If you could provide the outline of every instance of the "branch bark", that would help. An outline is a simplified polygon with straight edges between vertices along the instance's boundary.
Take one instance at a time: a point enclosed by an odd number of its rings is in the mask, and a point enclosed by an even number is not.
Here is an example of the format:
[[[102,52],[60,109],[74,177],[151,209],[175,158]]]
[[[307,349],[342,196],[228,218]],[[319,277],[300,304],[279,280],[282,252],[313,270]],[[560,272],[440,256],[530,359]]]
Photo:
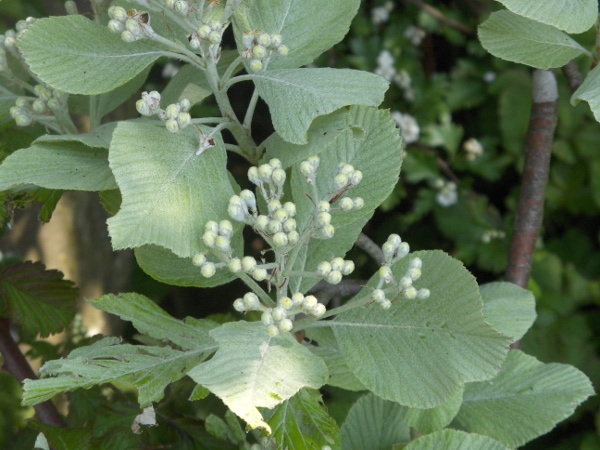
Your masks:
[[[426,3],[421,0],[403,0],[407,3],[411,3],[417,6],[427,13],[433,17],[437,19],[442,23],[446,25],[456,29],[466,34],[471,36],[475,35],[474,30],[467,26],[448,17],[444,16],[442,12],[436,8]]]

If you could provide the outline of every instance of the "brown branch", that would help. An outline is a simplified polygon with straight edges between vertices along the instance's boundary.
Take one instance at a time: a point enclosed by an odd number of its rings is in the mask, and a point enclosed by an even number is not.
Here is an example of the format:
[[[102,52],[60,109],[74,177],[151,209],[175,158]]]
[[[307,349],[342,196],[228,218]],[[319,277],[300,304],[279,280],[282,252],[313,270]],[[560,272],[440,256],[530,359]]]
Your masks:
[[[367,282],[366,280],[347,279],[342,281],[336,285],[332,285],[323,280],[311,288],[309,292],[317,297],[320,303],[327,305],[331,300],[358,294]]]
[[[5,318],[0,318],[0,352],[4,359],[3,369],[11,373],[22,385],[23,379],[35,379],[37,378],[31,367],[10,334],[10,321]],[[42,423],[56,427],[65,427],[66,425],[54,405],[51,401],[47,401],[34,406],[37,416]]]
[[[379,246],[367,236],[363,233],[361,233],[358,238],[355,245],[363,250],[367,253],[380,265],[385,265],[385,258],[383,252]]]
[[[507,281],[514,283],[524,288],[528,285],[535,246],[543,220],[545,191],[548,179],[552,143],[557,120],[558,91],[555,76],[551,71],[535,70],[533,77],[533,106],[526,140],[525,161],[515,224],[512,238],[508,264],[505,277]],[[513,347],[520,348],[520,342],[514,342]]]
[[[570,86],[571,92],[575,92],[583,82],[583,77],[576,64],[573,59],[566,64],[566,65],[562,67],[562,71],[566,78]]]
[[[466,34],[471,36],[475,35],[475,31],[469,27],[459,22],[445,16],[444,16],[442,12],[436,8],[432,6],[427,4],[421,0],[404,0],[405,3],[411,3],[417,6],[427,13],[433,17],[437,19],[442,23],[446,25],[456,29]]]

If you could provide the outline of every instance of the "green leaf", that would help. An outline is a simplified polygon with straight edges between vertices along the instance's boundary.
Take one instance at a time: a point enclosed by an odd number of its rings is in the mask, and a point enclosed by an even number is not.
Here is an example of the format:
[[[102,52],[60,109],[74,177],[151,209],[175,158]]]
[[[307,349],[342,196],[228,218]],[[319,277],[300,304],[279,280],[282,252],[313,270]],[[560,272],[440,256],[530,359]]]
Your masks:
[[[538,0],[497,0],[514,13],[539,22],[556,27],[568,33],[583,33],[593,26],[598,16],[598,4],[596,0],[546,0],[542,2]]]
[[[4,190],[27,184],[31,184],[50,189],[97,191],[117,188],[115,180],[108,164],[108,150],[97,147],[90,147],[83,144],[65,139],[62,143],[54,142],[36,141],[29,148],[18,150],[6,158],[0,166],[0,190]]]
[[[289,53],[283,57],[274,52],[269,63],[268,69],[296,68],[311,62],[318,56],[340,41],[347,33],[360,4],[360,0],[330,0],[326,2],[319,0],[246,0],[236,10],[233,19],[234,33],[238,48],[241,53],[246,48],[242,41],[244,31],[259,30],[269,33],[280,33],[284,43],[289,49]]]
[[[383,78],[377,75],[365,72],[347,69],[319,68],[321,69],[303,69],[275,70],[252,75],[258,91],[269,107],[275,130],[286,141],[297,144],[307,144],[307,131],[311,123],[316,117],[330,113],[344,106],[351,105],[377,106],[382,102],[389,83]]]
[[[200,363],[206,357],[203,349],[184,352],[165,347],[137,346],[126,344],[120,345],[120,338],[105,338],[90,346],[79,348],[71,352],[67,358],[48,362],[39,370],[50,377],[37,380],[24,380],[23,405],[34,405],[49,399],[60,393],[80,388],[89,388],[95,385],[118,381],[131,383],[139,390],[138,401],[141,407],[149,406],[153,402],[161,400],[167,385],[182,378],[190,368]]]
[[[90,428],[59,428],[44,424],[43,424],[34,420],[28,422],[28,426],[36,430],[41,432],[46,439],[46,442],[55,450],[67,450],[88,448],[92,433]]]
[[[56,270],[46,270],[43,264],[26,261],[4,267],[0,274],[0,317],[6,317],[21,325],[27,330],[33,333],[39,333],[41,337],[46,337],[51,334],[60,332],[69,325],[75,314],[76,300],[79,293],[72,282],[63,279],[63,274]]]
[[[598,65],[588,73],[583,82],[573,94],[571,98],[571,103],[574,107],[579,100],[583,100],[588,102],[596,121],[600,122],[600,67]]]
[[[406,412],[404,420],[406,424],[423,434],[431,433],[442,429],[449,425],[460,409],[463,399],[463,389],[461,389],[455,394],[448,401],[434,408],[428,409],[408,408]]]
[[[405,444],[410,442],[410,430],[403,420],[407,408],[396,403],[384,400],[371,393],[369,393],[358,400],[351,408],[341,428],[342,448],[368,450],[388,450],[396,444]]]
[[[219,325],[208,320],[200,320],[189,317],[184,321],[176,319],[168,314],[154,302],[145,296],[134,293],[125,293],[118,296],[109,294],[94,300],[87,300],[93,307],[118,316],[122,319],[132,322],[133,326],[141,333],[157,339],[170,341],[185,350],[196,350],[209,351],[216,350],[216,343],[209,335],[209,331]]]
[[[485,322],[482,312],[482,302],[476,281],[460,262],[439,251],[423,251],[411,255],[422,259],[422,275],[416,284],[417,288],[428,288],[431,293],[430,298],[409,300],[399,296],[393,285],[385,290],[388,298],[397,299],[389,310],[383,310],[376,305],[358,307],[338,315],[330,324],[352,370],[366,387],[380,397],[416,408],[432,408],[449,400],[465,382],[488,379],[497,373],[507,352],[509,339],[501,335]],[[377,287],[380,275],[375,275],[364,290],[352,301],[364,304],[370,303],[371,288]],[[391,268],[397,281],[406,273],[410,258],[405,258]]]
[[[497,450],[511,450],[501,443],[488,437],[457,430],[447,429],[418,438],[405,447],[405,450],[437,450],[441,449],[448,450],[470,450],[474,449]]]
[[[260,427],[270,431],[270,427],[263,419],[257,407],[272,408],[291,397],[303,387],[319,388],[327,381],[327,370],[324,362],[299,343],[288,333],[283,333],[275,337],[269,337],[263,323],[234,322],[225,324],[209,333],[221,346],[212,359],[192,369],[188,374],[193,380],[207,388],[221,399],[230,409],[254,428]]]
[[[333,449],[341,449],[340,431],[334,419],[329,416],[318,391],[310,389],[301,389],[296,395],[277,406],[268,419],[268,423],[271,427],[272,433],[267,442],[262,444],[269,447],[275,444],[277,449],[288,450],[320,449],[326,445]]]
[[[584,53],[589,53],[579,44],[563,32],[555,28],[518,15],[508,11],[493,12],[488,19],[479,26],[479,38],[484,48],[496,57],[542,69],[561,67],[571,60]]]
[[[535,309],[536,305],[535,298],[531,292],[512,283],[502,282],[495,282],[480,286],[480,292],[483,299],[484,305],[483,313],[488,323],[498,331],[506,336],[511,337],[513,342],[522,338],[527,331],[533,324],[537,316]]]
[[[99,25],[81,15],[70,15],[40,19],[34,22],[19,40],[18,45],[32,71],[44,82],[55,88],[68,93],[77,94],[94,95],[108,92],[130,81],[163,54],[158,44],[144,40],[132,43],[125,43],[119,36],[110,32],[106,26]]]
[[[486,382],[470,383],[465,386],[465,390],[463,404],[456,418],[459,423],[468,430],[489,436],[513,447],[518,447],[535,438],[550,431],[559,422],[573,414],[576,407],[594,393],[590,380],[581,372],[572,366],[554,363],[544,364],[533,357],[525,354],[518,350],[511,350],[501,370],[495,378]]]
[[[109,155],[109,162],[120,189],[123,200],[120,211],[107,221],[114,249],[137,247],[147,244],[156,244],[164,247],[181,257],[189,257],[205,250],[201,229],[208,220],[218,220],[228,218],[226,211],[229,199],[234,193],[226,171],[226,154],[220,136],[216,136],[218,144],[197,157],[195,153],[198,148],[198,131],[193,127],[188,127],[177,135],[171,134],[162,126],[139,122],[120,122],[114,132]]]
[[[125,102],[142,87],[148,76],[152,67],[151,65],[150,65],[129,81],[113,90],[99,96],[96,107],[96,114],[98,118],[101,118]]]
[[[334,179],[340,162],[350,163],[363,173],[363,181],[347,194],[353,198],[362,197],[365,204],[362,210],[351,212],[332,212],[332,224],[336,227],[333,238],[325,240],[314,240],[300,252],[293,270],[314,270],[321,261],[344,255],[354,244],[360,232],[372,213],[391,192],[398,179],[402,162],[401,141],[395,124],[388,111],[365,107],[350,107],[316,120],[308,132],[308,144],[296,145],[285,142],[275,134],[266,141],[267,152],[264,159],[275,157],[280,159],[285,169],[293,165],[291,180],[292,195],[297,207],[298,228],[303,229],[312,215],[317,200],[330,200],[335,192]],[[313,190],[299,170],[300,161],[317,154],[321,160],[316,185],[319,198],[314,198]],[[312,278],[291,277],[290,285],[293,291],[306,291],[317,282]],[[306,195],[313,197],[312,202]]]

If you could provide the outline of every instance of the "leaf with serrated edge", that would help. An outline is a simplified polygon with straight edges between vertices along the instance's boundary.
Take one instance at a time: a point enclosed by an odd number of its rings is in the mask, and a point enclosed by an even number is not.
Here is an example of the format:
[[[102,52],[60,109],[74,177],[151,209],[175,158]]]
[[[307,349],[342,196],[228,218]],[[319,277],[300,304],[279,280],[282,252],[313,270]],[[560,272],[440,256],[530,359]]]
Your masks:
[[[316,117],[330,113],[344,106],[353,105],[378,106],[382,101],[389,84],[383,77],[365,72],[347,69],[318,68],[320,69],[294,69],[263,72],[251,76],[257,88],[259,94],[268,104],[275,130],[286,141],[297,144],[307,144],[307,131],[311,123]]]
[[[428,288],[431,293],[430,298],[408,300],[402,296],[398,297],[389,310],[383,310],[374,304],[356,308],[340,314],[329,323],[346,358],[349,366],[364,385],[378,396],[408,406],[419,408],[432,408],[449,400],[465,382],[484,380],[493,377],[499,370],[508,350],[509,338],[501,335],[485,322],[482,312],[482,302],[476,281],[460,262],[440,251],[425,251],[414,253],[391,266],[395,279],[399,280],[407,271],[409,260],[418,256],[422,261],[422,275],[415,284],[416,288]],[[354,301],[368,303],[373,288],[377,286],[379,275],[375,275]],[[391,300],[397,297],[397,291],[390,287],[384,291]]]
[[[456,418],[457,422],[469,431],[484,434],[500,441],[512,447],[519,447],[531,440],[551,430],[557,423],[573,414],[576,407],[594,393],[590,380],[576,368],[568,365],[555,363],[545,364],[518,350],[511,350],[500,372],[494,379],[485,382],[469,383],[465,385],[463,404]]]
[[[113,134],[109,157],[109,163],[121,192],[123,200],[119,212],[107,221],[114,249],[133,248],[148,244],[162,245],[180,257],[189,257],[207,250],[202,241],[202,228],[208,220],[221,220],[229,217],[226,211],[229,199],[234,192],[226,172],[226,154],[220,135],[215,137],[217,145],[198,156],[195,154],[199,144],[198,131],[193,127],[188,127],[176,135],[171,134],[162,126],[139,122],[120,122]]]
[[[67,358],[48,362],[39,371],[50,376],[36,380],[24,380],[24,405],[34,405],[49,399],[60,393],[80,388],[89,388],[95,385],[119,381],[132,383],[139,391],[138,402],[142,408],[162,399],[167,385],[182,378],[188,370],[201,362],[206,357],[204,349],[183,352],[166,347],[136,346],[125,344],[119,345],[120,338],[106,338],[88,347],[81,347],[71,352]]]
[[[369,393],[358,400],[350,409],[341,429],[343,449],[353,449],[370,450],[389,449],[396,444],[405,444],[410,442],[410,430],[403,420],[407,408],[394,402],[384,400],[371,393]]]
[[[480,291],[484,304],[483,312],[487,322],[498,331],[503,334],[512,338],[513,342],[517,340],[521,339],[534,322],[537,316],[535,309],[536,304],[534,294],[512,283],[504,282],[494,282],[480,286]]]
[[[404,450],[469,450],[474,449],[497,450],[511,450],[503,444],[489,437],[452,429],[447,429],[441,431],[435,432],[419,438],[413,441],[404,448]]]
[[[325,363],[300,344],[287,332],[274,337],[269,337],[262,323],[235,322],[225,324],[209,333],[221,346],[212,359],[192,369],[188,374],[195,382],[204,386],[220,398],[235,413],[244,420],[253,428],[263,428],[270,431],[270,427],[264,420],[257,408],[261,407],[272,408],[292,396],[303,387],[319,388],[327,381],[327,372]]]
[[[94,300],[87,300],[93,307],[118,316],[123,320],[130,321],[139,332],[159,340],[168,340],[185,350],[196,350],[211,351],[217,349],[216,343],[209,335],[209,331],[217,326],[217,323],[207,320],[200,320],[189,318],[183,321],[174,318],[168,314],[154,302],[141,294],[133,293],[125,293],[118,296],[109,294]]]
[[[597,66],[588,73],[583,82],[573,94],[571,98],[571,103],[574,107],[579,100],[587,101],[597,122],[600,122],[600,66]]]
[[[267,420],[272,429],[272,433],[268,441],[263,444],[267,446],[276,443],[278,449],[301,450],[314,448],[319,449],[325,445],[337,450],[341,448],[340,431],[334,419],[329,416],[318,391],[310,389],[301,389],[297,394],[276,407],[269,415]]]
[[[45,270],[44,265],[38,262],[34,263],[28,261],[4,267],[0,273],[0,317],[6,317],[21,325],[30,332],[39,333],[42,338],[54,333],[58,333],[68,326],[75,314],[76,300],[78,293],[73,282],[63,279],[63,274],[56,270]]]
[[[479,26],[478,35],[483,47],[493,55],[499,58],[514,62],[525,64],[540,69],[549,69],[563,66],[571,60],[584,53],[588,53],[582,46],[563,32],[555,28],[518,15],[508,11],[493,12],[488,19]]]
[[[68,93],[77,94],[94,95],[108,92],[126,83],[151,64],[164,53],[158,44],[144,40],[132,43],[125,43],[119,36],[110,32],[106,26],[99,25],[81,15],[70,15],[66,16],[46,18],[34,21],[17,43],[31,70],[44,82],[55,88]]]
[[[448,401],[434,408],[428,409],[408,408],[404,419],[406,424],[423,434],[429,433],[443,429],[450,424],[452,420],[456,415],[462,403],[463,397],[463,389],[461,389],[455,394]]]
[[[243,52],[246,48],[242,41],[244,32],[250,30],[260,30],[270,34],[277,33],[281,34],[283,42],[289,49],[289,53],[285,57],[274,52],[269,62],[268,68],[274,69],[289,68],[295,68],[309,63],[322,53],[343,39],[347,32],[360,4],[360,0],[329,0],[325,2],[321,0],[246,0],[237,8],[233,17],[234,34],[239,52]]]
[[[593,26],[598,16],[598,5],[597,0],[546,0],[542,1],[536,0],[497,0],[512,12],[524,17],[553,26],[569,33],[583,33]]]

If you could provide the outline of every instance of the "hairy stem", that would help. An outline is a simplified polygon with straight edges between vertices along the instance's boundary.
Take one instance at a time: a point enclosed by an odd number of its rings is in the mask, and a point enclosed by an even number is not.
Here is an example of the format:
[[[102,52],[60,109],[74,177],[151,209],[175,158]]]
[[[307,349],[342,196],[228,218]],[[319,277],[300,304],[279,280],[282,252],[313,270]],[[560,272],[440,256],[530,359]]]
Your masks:
[[[22,385],[23,379],[36,379],[37,377],[28,363],[25,357],[10,334],[10,321],[5,318],[0,318],[0,352],[4,359],[4,364],[3,368],[13,375]],[[65,423],[54,405],[51,401],[47,401],[34,406],[37,416],[42,423],[56,427],[66,427]]]

